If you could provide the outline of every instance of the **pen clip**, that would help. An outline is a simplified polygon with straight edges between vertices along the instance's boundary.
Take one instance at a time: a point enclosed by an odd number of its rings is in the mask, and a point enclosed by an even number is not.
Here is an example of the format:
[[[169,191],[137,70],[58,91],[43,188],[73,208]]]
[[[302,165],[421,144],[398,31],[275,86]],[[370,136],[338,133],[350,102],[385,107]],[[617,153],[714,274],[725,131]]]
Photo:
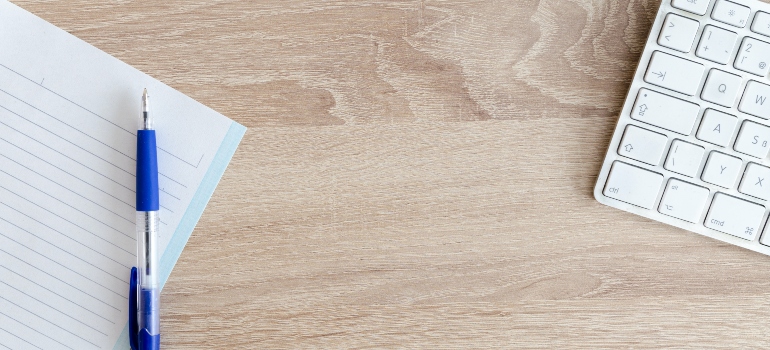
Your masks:
[[[129,331],[128,329],[130,345],[132,350],[138,350],[138,319],[137,321],[138,305],[137,283],[138,273],[137,268],[133,267],[131,271],[129,291]]]

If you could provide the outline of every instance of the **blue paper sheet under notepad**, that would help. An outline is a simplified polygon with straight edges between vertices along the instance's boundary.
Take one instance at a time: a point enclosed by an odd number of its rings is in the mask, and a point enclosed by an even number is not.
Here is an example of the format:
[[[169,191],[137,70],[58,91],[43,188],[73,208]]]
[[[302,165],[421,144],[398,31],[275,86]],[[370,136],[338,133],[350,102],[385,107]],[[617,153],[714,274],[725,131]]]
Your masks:
[[[127,306],[129,271],[136,261],[135,214],[135,154],[141,90],[146,87],[151,93],[158,137],[161,195],[161,282],[165,283],[246,129],[242,126],[124,63],[8,2],[0,1],[0,169],[0,348],[127,349]]]

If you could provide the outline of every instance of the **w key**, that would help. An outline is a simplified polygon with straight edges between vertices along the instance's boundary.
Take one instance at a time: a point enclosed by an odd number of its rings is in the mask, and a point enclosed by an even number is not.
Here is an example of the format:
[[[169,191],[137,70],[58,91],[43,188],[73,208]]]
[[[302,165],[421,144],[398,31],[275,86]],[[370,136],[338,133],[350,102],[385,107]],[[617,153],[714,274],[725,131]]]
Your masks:
[[[695,95],[699,87],[704,70],[704,66],[700,64],[658,51],[653,53],[644,80],[648,83],[660,86],[675,91],[691,96]]]

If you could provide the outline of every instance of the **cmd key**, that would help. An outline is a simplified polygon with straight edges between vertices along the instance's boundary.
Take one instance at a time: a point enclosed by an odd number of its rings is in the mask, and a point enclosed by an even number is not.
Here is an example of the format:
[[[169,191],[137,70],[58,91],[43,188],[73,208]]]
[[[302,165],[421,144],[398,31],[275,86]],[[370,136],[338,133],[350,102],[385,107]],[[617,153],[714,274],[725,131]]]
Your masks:
[[[691,61],[658,51],[655,51],[652,56],[644,80],[648,83],[659,86],[691,96],[695,95],[699,87],[704,70],[704,66],[700,64]]]
[[[760,229],[765,210],[763,206],[721,193],[717,193],[714,197],[713,201],[704,225],[709,228],[738,237],[748,240],[753,240],[756,236]]]

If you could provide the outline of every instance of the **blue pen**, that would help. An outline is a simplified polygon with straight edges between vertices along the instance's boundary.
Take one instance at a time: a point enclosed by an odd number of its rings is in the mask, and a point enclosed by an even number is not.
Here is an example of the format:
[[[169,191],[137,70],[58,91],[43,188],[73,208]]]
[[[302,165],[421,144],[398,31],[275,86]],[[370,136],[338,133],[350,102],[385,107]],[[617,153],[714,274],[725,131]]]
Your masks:
[[[159,199],[156,137],[152,119],[149,112],[149,97],[145,88],[142,98],[142,116],[140,125],[137,135],[137,152],[136,187],[137,267],[132,269],[130,288],[129,309],[129,326],[131,347],[135,350],[156,350],[160,348],[160,328],[159,324],[160,308],[160,287],[158,277],[159,258],[158,253]]]

